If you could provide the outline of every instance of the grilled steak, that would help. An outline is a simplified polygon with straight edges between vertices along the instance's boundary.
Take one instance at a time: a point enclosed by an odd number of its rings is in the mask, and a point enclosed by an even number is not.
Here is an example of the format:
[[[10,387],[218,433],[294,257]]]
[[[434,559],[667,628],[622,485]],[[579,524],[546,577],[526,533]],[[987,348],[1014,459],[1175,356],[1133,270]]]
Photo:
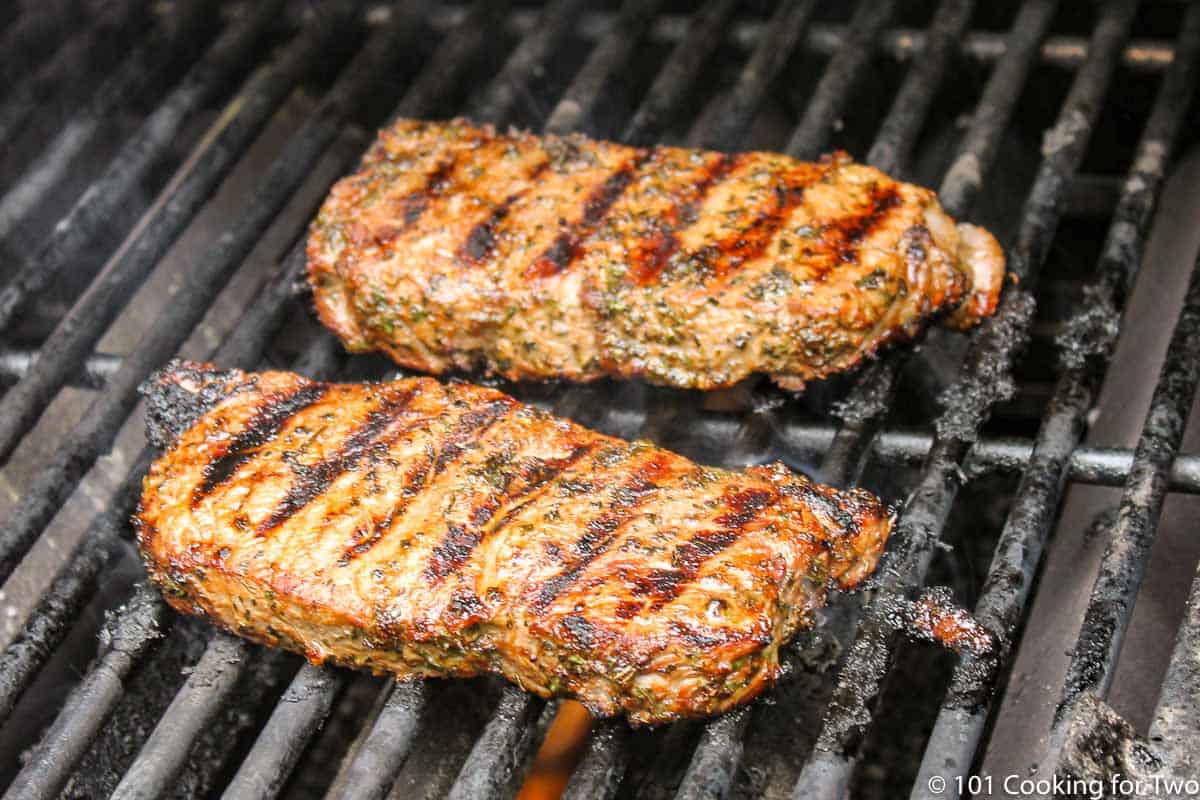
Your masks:
[[[481,367],[511,379],[633,377],[678,387],[720,389],[760,371],[788,388],[850,368],[891,339],[912,337],[931,316],[965,328],[994,311],[1004,272],[1004,255],[989,232],[949,219],[930,190],[900,182],[840,155],[810,164],[772,153],[727,154],[669,147],[641,149],[574,136],[537,136],[465,123],[402,120],[382,132],[358,172],[336,184],[313,225],[308,245],[309,275],[320,317],[352,351],[383,350],[402,365],[433,373]]]
[[[779,649],[799,627],[809,625],[831,586],[853,587],[873,570],[890,528],[891,517],[869,493],[817,485],[778,464],[732,471],[704,467],[644,442],[628,442],[595,433],[489,389],[422,378],[375,384],[323,384],[285,372],[246,373],[177,362],[147,383],[150,437],[167,450],[148,473],[137,518],[138,540],[151,574],[175,609],[203,616],[254,641],[295,649],[309,658],[403,676],[468,676],[495,672],[542,696],[574,696],[600,716],[624,712],[641,724],[720,712],[756,696],[779,672]]]

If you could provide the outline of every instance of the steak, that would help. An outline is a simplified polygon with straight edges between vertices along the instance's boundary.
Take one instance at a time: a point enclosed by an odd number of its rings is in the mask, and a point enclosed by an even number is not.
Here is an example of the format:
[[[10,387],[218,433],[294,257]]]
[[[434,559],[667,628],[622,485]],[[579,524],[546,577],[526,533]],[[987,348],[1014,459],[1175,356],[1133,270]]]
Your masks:
[[[176,361],[146,384],[150,438],[165,451],[148,473],[136,519],[138,543],[151,575],[171,605],[257,642],[296,650],[316,663],[327,662],[405,677],[500,675],[539,695],[576,697],[597,715],[625,714],[641,724],[719,713],[758,695],[780,672],[779,648],[801,627],[810,626],[830,587],[852,588],[873,571],[891,526],[890,513],[868,492],[820,486],[777,463],[735,471],[704,467],[643,441],[629,442],[596,433],[490,389],[420,378],[381,383],[325,384],[284,372],[247,373]]]
[[[670,147],[642,149],[575,136],[541,136],[466,123],[401,120],[381,132],[358,171],[335,185],[312,226],[308,246],[308,273],[320,319],[353,351],[381,350],[406,367],[432,373],[480,369],[512,379],[633,377],[680,388],[719,389],[761,372],[790,390],[854,366],[891,340],[912,338],[930,318],[965,328],[994,311],[1005,270],[1004,255],[991,233],[949,219],[931,190],[899,182],[840,153],[813,164],[766,152],[731,154]]]

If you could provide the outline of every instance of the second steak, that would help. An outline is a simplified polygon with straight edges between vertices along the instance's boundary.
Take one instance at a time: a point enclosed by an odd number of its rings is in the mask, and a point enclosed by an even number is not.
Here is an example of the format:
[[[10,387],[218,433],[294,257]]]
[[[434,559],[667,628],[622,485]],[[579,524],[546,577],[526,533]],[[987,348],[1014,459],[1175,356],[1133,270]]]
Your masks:
[[[336,184],[313,226],[308,245],[309,273],[320,317],[351,350],[383,350],[403,365],[428,372],[481,368],[512,378],[557,378],[585,381],[608,375],[700,390],[727,387],[754,373],[766,373],[788,389],[851,368],[888,341],[913,337],[928,320],[945,316],[955,326],[966,326],[993,312],[1004,273],[1004,255],[989,232],[949,219],[932,192],[838,156],[813,164],[762,151],[735,155],[668,147],[641,149],[575,136],[537,136],[453,122],[400,121],[383,131],[358,172]]]
[[[867,492],[819,486],[778,464],[735,471],[707,468],[642,441],[631,443],[594,433],[489,389],[422,378],[378,384],[321,384],[284,372],[246,373],[184,363],[159,373],[147,388],[151,438],[167,450],[149,471],[138,516],[138,540],[152,575],[177,610],[202,614],[239,634],[323,660],[405,676],[469,676],[497,672],[540,696],[575,696],[598,714],[626,713],[636,721],[653,723],[720,712],[758,695],[780,672],[779,648],[802,626],[810,625],[830,586],[852,587],[873,571],[892,523],[886,510]]]

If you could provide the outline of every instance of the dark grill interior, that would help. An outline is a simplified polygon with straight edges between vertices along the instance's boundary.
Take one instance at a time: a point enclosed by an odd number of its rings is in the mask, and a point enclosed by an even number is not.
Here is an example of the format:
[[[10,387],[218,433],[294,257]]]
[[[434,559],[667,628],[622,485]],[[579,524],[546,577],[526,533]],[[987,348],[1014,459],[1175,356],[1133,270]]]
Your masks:
[[[559,708],[493,679],[408,685],[302,663],[174,615],[145,583],[128,524],[151,452],[143,442],[136,386],[176,353],[226,366],[287,368],[325,379],[383,378],[396,370],[379,357],[347,356],[313,319],[301,282],[305,226],[330,183],[353,166],[375,129],[393,115],[471,119],[629,140],[782,151],[809,159],[837,147],[896,176],[938,188],[947,212],[991,227],[1004,243],[1013,275],[996,316],[967,336],[939,331],[797,397],[759,384],[707,396],[608,381],[586,386],[503,384],[513,394],[613,435],[647,438],[698,460],[733,467],[778,458],[830,484],[859,484],[905,503],[884,565],[866,593],[836,598],[821,625],[791,646],[789,673],[766,699],[718,719],[632,732],[622,721],[597,722],[567,786],[568,797],[916,797],[958,795],[956,776],[978,774],[1036,760],[1039,776],[1194,775],[1200,772],[1200,583],[1188,591],[1200,549],[1172,552],[1174,584],[1154,570],[1155,537],[1165,504],[1200,492],[1200,457],[1183,444],[1200,372],[1200,270],[1190,260],[1157,269],[1192,281],[1136,320],[1130,311],[1159,259],[1145,258],[1157,211],[1169,217],[1169,181],[1196,146],[1200,5],[1180,3],[933,2],[787,3],[630,1],[618,7],[563,0],[542,8],[494,4],[223,3],[74,0],[25,0],[0,11],[0,464],[0,634],[0,778],[10,797],[416,797],[513,795]],[[1050,687],[1046,725],[1011,739],[1016,659],[1024,636],[1046,626],[1035,605],[1043,562],[1072,558],[1064,537],[1086,537],[1093,563],[1079,565],[1080,613],[1057,613],[1065,671]],[[900,634],[895,606],[928,586],[946,586],[1000,638],[997,658],[958,657]],[[1125,641],[1142,643],[1133,602],[1151,586],[1180,586],[1165,602],[1153,675],[1130,663]],[[1058,522],[1065,497],[1083,487],[1119,487],[1085,533]],[[1156,324],[1169,348],[1120,360],[1125,337]],[[1091,436],[1104,413],[1135,420],[1126,444]],[[1136,382],[1154,388],[1144,408],[1099,401]],[[1123,701],[1140,691],[1151,699],[1141,710]]]

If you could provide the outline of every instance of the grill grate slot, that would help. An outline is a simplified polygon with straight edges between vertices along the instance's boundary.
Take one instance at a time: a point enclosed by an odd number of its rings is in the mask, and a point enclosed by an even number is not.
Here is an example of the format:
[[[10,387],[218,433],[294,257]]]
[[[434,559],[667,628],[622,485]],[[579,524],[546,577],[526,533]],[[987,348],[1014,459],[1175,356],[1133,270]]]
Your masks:
[[[1195,90],[1200,52],[1200,8],[1188,7],[1176,40],[1130,38],[1138,24],[1134,0],[1109,0],[1085,32],[1051,33],[1064,14],[1055,0],[1024,0],[1007,34],[969,28],[978,8],[972,0],[941,0],[920,31],[903,4],[860,2],[844,23],[826,21],[822,4],[799,0],[747,20],[735,0],[710,0],[693,15],[677,15],[661,0],[630,0],[597,13],[581,0],[561,0],[540,11],[492,4],[371,7],[336,1],[306,19],[281,21],[283,4],[242,4],[201,54],[173,55],[161,42],[199,41],[204,3],[151,12],[134,2],[107,5],[73,29],[65,21],[88,3],[56,0],[41,14],[20,10],[1,37],[0,74],[13,79],[0,104],[0,136],[22,128],[56,130],[0,198],[0,240],[34,220],[111,117],[138,112],[130,96],[149,91],[153,70],[170,62],[179,75],[62,220],[0,282],[0,332],[9,332],[53,282],[70,273],[88,285],[35,350],[4,344],[0,367],[17,381],[0,398],[0,468],[8,464],[52,400],[72,384],[101,390],[82,419],[60,440],[0,528],[0,581],[8,579],[128,420],[144,377],[178,351],[320,163],[348,170],[365,146],[359,127],[376,94],[399,96],[394,116],[434,117],[462,113],[501,125],[535,114],[551,132],[585,130],[644,145],[683,129],[690,144],[733,149],[743,146],[775,87],[814,55],[828,57],[794,127],[783,136],[789,154],[812,159],[831,145],[871,67],[884,58],[909,64],[869,144],[868,163],[905,175],[957,63],[968,60],[991,70],[939,190],[947,212],[967,219],[996,163],[1035,70],[1047,66],[1071,72],[1070,89],[1046,138],[1009,257],[1019,283],[1006,286],[999,313],[972,334],[966,352],[946,346],[956,373],[937,418],[924,428],[889,427],[916,358],[897,348],[846,381],[834,425],[804,420],[810,406],[826,418],[820,387],[800,402],[766,398],[743,418],[696,409],[680,394],[600,385],[531,389],[535,402],[618,434],[684,438],[712,458],[735,462],[747,453],[811,457],[826,482],[857,483],[871,464],[919,469],[872,598],[839,598],[830,608],[826,635],[844,649],[824,679],[823,720],[812,750],[797,736],[795,797],[846,795],[895,649],[894,602],[922,588],[960,488],[979,474],[1021,474],[975,613],[1002,638],[997,662],[958,659],[911,792],[925,798],[929,777],[942,776],[949,787],[978,753],[1041,554],[1067,481],[1126,487],[1062,699],[1106,696],[1166,492],[1200,493],[1200,455],[1178,452],[1200,371],[1200,261],[1137,450],[1080,445],[1167,172]],[[328,789],[329,796],[383,798],[404,769],[437,758],[451,797],[510,796],[558,708],[509,685],[496,692],[463,756],[421,751],[421,734],[456,713],[456,695],[407,682],[386,688]],[[153,589],[140,582],[126,606],[107,622],[98,655],[16,775],[6,797],[51,797],[63,790],[159,638],[181,629]],[[129,520],[153,452],[142,450],[0,660],[0,723],[7,720],[97,592],[105,571],[129,553]],[[342,69],[206,252],[198,253],[170,307],[151,322],[132,351],[118,358],[96,350],[102,337],[292,95],[333,63]],[[216,633],[123,776],[114,797],[159,797],[183,773],[199,739],[235,696],[234,687],[273,657],[225,633]],[[273,708],[258,710],[229,736],[255,735],[226,773],[226,797],[271,797],[283,793],[326,719],[346,700],[349,672],[302,665]],[[769,723],[761,705],[753,705],[660,738],[680,764],[652,774],[655,795],[722,797],[738,794],[758,727]],[[1124,184],[1099,175],[1106,197],[1093,203],[1080,169],[1118,68],[1163,78]],[[298,315],[304,237],[279,260],[212,357],[225,366],[270,366],[283,328]],[[1087,288],[1053,278],[1065,322],[1033,320],[1034,298],[1057,231],[1076,194],[1112,223]],[[983,435],[1028,337],[1048,332],[1061,359],[1031,413],[1044,416],[1036,439]],[[638,747],[622,721],[597,722],[564,796],[610,797],[642,794]],[[1152,732],[1175,741],[1194,733],[1198,576]],[[285,358],[297,372],[350,379],[364,366],[323,333]],[[201,116],[226,99],[224,109],[146,211],[135,198]],[[649,47],[667,54],[630,114],[608,114],[622,76]],[[588,53],[548,112],[534,99],[560,51],[583,42]],[[685,107],[724,50],[740,55],[726,92],[703,91],[703,112]],[[821,716],[812,699],[781,695],[778,701],[796,720]],[[473,90],[465,83],[510,44],[507,59]],[[94,276],[116,227],[129,236]],[[98,45],[108,40],[141,42],[122,56]],[[428,49],[429,57],[409,70],[401,62]],[[1194,746],[1177,745],[1175,757],[1195,759]],[[268,40],[282,45],[263,59]]]

